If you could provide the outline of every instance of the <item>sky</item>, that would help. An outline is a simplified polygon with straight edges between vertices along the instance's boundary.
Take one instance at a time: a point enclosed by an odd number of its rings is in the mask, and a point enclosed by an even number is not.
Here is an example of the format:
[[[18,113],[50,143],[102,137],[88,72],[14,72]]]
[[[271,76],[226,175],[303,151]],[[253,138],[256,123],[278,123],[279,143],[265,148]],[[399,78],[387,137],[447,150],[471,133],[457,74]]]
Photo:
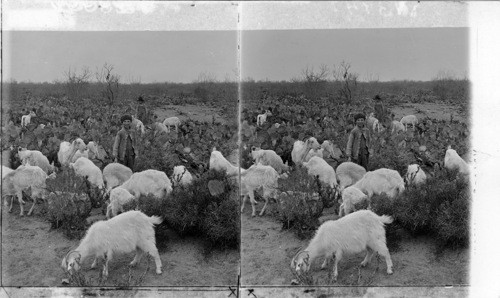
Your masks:
[[[397,80],[432,80],[441,70],[463,77],[468,71],[468,28],[384,28],[382,29],[338,29],[243,31],[242,36],[242,66],[243,78],[250,77],[255,79],[288,80],[295,76],[299,76],[303,69],[314,67],[317,71],[322,63],[331,68],[343,61],[350,63],[352,71],[358,73],[360,79],[377,78],[382,81]]]
[[[80,74],[83,67],[88,67],[93,74],[106,63],[113,65],[116,73],[121,76],[123,83],[139,80],[143,83],[160,82],[193,82],[202,73],[210,73],[222,80],[227,76],[232,76],[234,80],[237,67],[237,31],[158,31],[154,32],[94,31],[11,31],[4,35],[4,47],[6,54],[4,64],[4,82],[13,79],[18,81],[47,82],[64,79],[64,74],[70,69]]]
[[[138,80],[143,83],[160,82],[193,82],[203,73],[209,73],[219,80],[229,79],[236,80],[238,52],[238,30],[230,31],[34,31],[5,31],[3,39],[5,55],[3,81],[14,79],[18,81],[47,82],[63,79],[68,69],[78,72],[87,66],[93,73],[105,63],[111,64],[124,83]],[[302,70],[308,67],[320,68],[321,63],[331,67],[345,61],[350,63],[352,71],[358,73],[361,80],[376,78],[382,81],[397,80],[432,80],[441,70],[462,77],[468,73],[468,28],[380,28],[376,29],[320,29],[298,30],[241,30],[242,79],[251,78],[255,80],[289,80],[300,75]]]

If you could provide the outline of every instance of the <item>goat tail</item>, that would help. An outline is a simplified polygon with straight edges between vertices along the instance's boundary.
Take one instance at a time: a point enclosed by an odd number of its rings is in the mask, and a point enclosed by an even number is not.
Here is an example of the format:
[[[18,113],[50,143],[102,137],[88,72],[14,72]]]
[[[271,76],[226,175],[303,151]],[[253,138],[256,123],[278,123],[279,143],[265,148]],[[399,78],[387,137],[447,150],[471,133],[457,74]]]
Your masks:
[[[161,217],[157,216],[151,216],[150,218],[149,216],[149,220],[153,225],[157,225],[163,222],[163,219]]]
[[[385,224],[389,224],[393,222],[393,218],[391,216],[385,215],[381,215],[383,216],[379,216],[379,219],[381,223]]]

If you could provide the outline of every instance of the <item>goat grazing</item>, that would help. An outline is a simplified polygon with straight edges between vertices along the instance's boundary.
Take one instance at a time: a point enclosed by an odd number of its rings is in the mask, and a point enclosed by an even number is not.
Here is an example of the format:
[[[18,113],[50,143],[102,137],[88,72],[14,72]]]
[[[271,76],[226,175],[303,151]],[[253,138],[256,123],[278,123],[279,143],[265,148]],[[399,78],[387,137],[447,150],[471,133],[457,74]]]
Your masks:
[[[279,155],[275,151],[271,150],[265,150],[258,148],[252,147],[251,152],[252,157],[256,164],[259,163],[263,165],[268,165],[272,167],[280,174],[288,171],[289,169],[288,165],[283,163],[283,161]]]
[[[384,224],[389,224],[394,220],[390,217],[385,215],[379,216],[368,210],[361,210],[336,220],[330,220],[323,223],[316,232],[314,237],[304,251],[300,251],[292,260],[291,264],[298,274],[309,271],[312,263],[318,257],[325,257],[322,268],[326,268],[329,259],[335,258],[332,271],[333,275],[333,280],[336,281],[338,276],[337,266],[343,255],[352,254],[356,254],[367,250],[367,254],[361,264],[362,267],[367,266],[376,251],[385,258],[387,269],[387,274],[393,274],[391,257],[386,245],[386,238]]]
[[[97,265],[98,258],[105,258],[105,263],[103,267],[103,276],[108,277],[108,264],[115,253],[127,253],[136,251],[136,255],[130,265],[135,266],[140,260],[144,253],[149,253],[155,260],[157,274],[162,274],[162,263],[158,251],[156,247],[154,226],[161,223],[162,219],[156,216],[149,217],[140,211],[129,211],[105,221],[97,221],[88,229],[85,236],[76,249],[70,251],[63,259],[61,265],[63,268],[71,273],[78,271],[85,259],[91,256],[95,258],[90,268],[95,268]]]
[[[368,204],[370,209],[371,203],[371,197],[375,194],[386,194],[390,199],[394,198],[405,189],[404,184],[404,180],[397,171],[385,168],[381,168],[374,171],[367,172],[363,177],[363,178],[351,186],[349,187],[356,187],[368,196]]]
[[[174,186],[180,185],[185,186],[186,186],[192,183],[193,179],[193,177],[189,171],[187,170],[185,166],[181,165],[179,166],[175,166],[173,170],[172,178],[172,182]]]
[[[212,169],[218,171],[225,171],[228,176],[234,176],[238,175],[239,167],[233,165],[224,157],[220,151],[217,151],[215,147],[214,147],[211,153],[210,159],[209,162],[209,169]],[[246,170],[242,169],[241,169],[242,174]]]
[[[177,117],[169,117],[164,120],[163,123],[170,132],[170,126],[175,126],[175,129],[177,133],[178,131],[178,126],[179,126],[181,122],[179,118]]]
[[[361,166],[355,163],[351,162],[344,162],[338,166],[336,170],[337,179],[339,186],[340,191],[344,190],[345,188],[354,184],[363,178],[367,171]]]
[[[466,175],[470,174],[469,173],[469,167],[467,163],[462,159],[454,149],[451,149],[451,146],[448,146],[445,156],[444,161],[444,167],[449,170],[458,170],[460,174]]]
[[[408,127],[408,124],[411,124],[414,129],[418,123],[418,118],[414,115],[407,115],[403,117],[402,118],[399,122],[405,126],[405,131]]]
[[[25,148],[19,148],[18,150],[18,154],[19,158],[24,165],[28,163],[33,166],[37,166],[41,168],[45,173],[49,174],[53,172],[54,171],[54,167],[53,163],[49,165],[49,161],[47,157],[43,155],[40,151],[34,150],[28,150]]]
[[[404,177],[404,181],[406,186],[413,185],[420,185],[424,183],[425,183],[426,179],[427,178],[425,173],[421,167],[416,164],[412,164],[408,166],[408,167],[406,175]]]

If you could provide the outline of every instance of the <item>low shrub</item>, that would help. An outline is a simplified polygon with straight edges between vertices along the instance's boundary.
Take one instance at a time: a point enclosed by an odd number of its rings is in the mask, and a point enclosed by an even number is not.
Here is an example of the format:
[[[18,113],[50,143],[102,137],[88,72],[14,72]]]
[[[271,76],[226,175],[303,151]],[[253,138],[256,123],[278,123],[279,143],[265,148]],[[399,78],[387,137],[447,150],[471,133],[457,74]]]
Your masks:
[[[329,205],[333,195],[317,182],[317,178],[312,177],[307,174],[307,170],[303,168],[297,168],[295,171],[291,172],[288,178],[279,180],[279,188],[285,191],[290,191],[297,192],[297,194],[284,194],[280,195],[279,203],[274,206],[270,206],[270,213],[280,221],[283,229],[292,229],[301,239],[310,238],[319,225],[318,219],[322,214],[324,207],[324,201]],[[315,191],[320,195],[320,199],[316,200],[312,198]],[[301,194],[302,192],[308,193],[305,198]]]
[[[71,239],[79,239],[83,236],[88,225],[86,220],[89,215],[92,208],[88,195],[82,193],[78,194],[58,191],[50,193],[46,201],[45,210],[46,218],[51,224],[51,228],[56,229],[61,228],[66,236]]]
[[[384,194],[380,195],[374,195],[371,200],[371,205],[372,211],[379,215],[388,215],[392,217],[394,221],[390,224],[385,224],[386,237],[386,241],[389,251],[394,252],[399,250],[401,246],[401,242],[403,237],[403,229],[397,219],[394,212],[396,210],[395,205],[399,204],[398,199],[391,199]]]
[[[239,202],[236,198],[237,185],[223,173],[214,171],[208,171],[190,185],[185,187],[175,187],[167,197],[158,199],[151,195],[147,196],[141,196],[138,201],[130,202],[124,206],[124,210],[138,209],[150,216],[155,215],[160,216],[165,220],[156,227],[156,236],[158,244],[166,240],[168,229],[174,230],[179,236],[199,236],[204,238],[211,247],[223,248],[228,247],[236,247],[239,243]],[[208,185],[213,180],[221,181],[222,192],[214,196],[210,192]]]
[[[421,235],[430,235],[434,236],[436,247],[442,249],[448,247],[455,248],[467,246],[469,239],[469,227],[471,198],[468,181],[454,171],[450,172],[445,170],[436,172],[435,176],[427,179],[426,183],[417,187],[413,186],[408,187],[403,193],[393,200],[389,199],[385,195],[372,197],[372,208],[375,213],[393,216],[394,222],[386,227],[388,246],[398,249],[402,227],[414,236]]]
[[[66,167],[57,174],[56,179],[47,179],[47,189],[49,193],[41,212],[51,224],[52,229],[62,229],[64,234],[71,239],[77,238],[78,239],[82,237],[88,225],[86,219],[89,215],[91,211],[93,203],[92,199],[88,196],[89,188],[86,179],[75,174],[73,170]]]

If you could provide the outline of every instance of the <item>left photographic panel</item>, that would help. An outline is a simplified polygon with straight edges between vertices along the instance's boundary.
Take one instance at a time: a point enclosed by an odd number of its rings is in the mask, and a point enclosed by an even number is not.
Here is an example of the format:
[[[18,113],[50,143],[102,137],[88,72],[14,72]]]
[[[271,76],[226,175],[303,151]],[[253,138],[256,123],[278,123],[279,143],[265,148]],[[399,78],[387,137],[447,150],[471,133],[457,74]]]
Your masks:
[[[238,58],[237,6],[221,2],[206,3],[126,2],[87,2],[51,3],[44,1],[20,4],[7,1],[4,7],[2,42],[2,132],[1,283],[3,287],[195,287],[233,287],[237,285],[240,264],[239,249],[240,217],[238,180],[224,172],[211,169],[211,155],[215,149],[230,161],[238,162]]]

